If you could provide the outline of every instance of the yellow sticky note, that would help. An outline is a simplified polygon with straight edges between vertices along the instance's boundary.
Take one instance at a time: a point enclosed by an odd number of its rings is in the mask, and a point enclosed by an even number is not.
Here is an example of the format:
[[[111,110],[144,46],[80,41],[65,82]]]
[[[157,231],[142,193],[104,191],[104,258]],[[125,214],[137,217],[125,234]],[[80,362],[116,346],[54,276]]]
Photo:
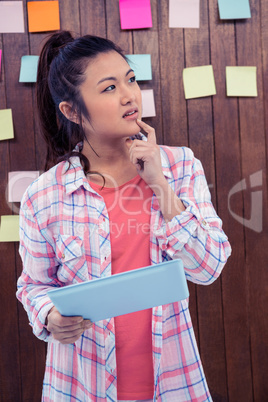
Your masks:
[[[188,99],[204,97],[214,95],[216,94],[216,89],[214,77],[213,68],[211,64],[206,66],[202,66],[186,68],[183,71],[183,80],[185,96],[185,99]]]
[[[12,110],[10,109],[2,109],[4,110],[0,110],[0,140],[3,140],[10,139],[14,138],[14,133],[12,115]]]
[[[1,216],[0,237],[0,242],[14,242],[19,241],[19,215],[4,215],[2,216]]]
[[[244,97],[257,97],[257,67],[251,66],[253,67],[243,66],[236,66],[232,67],[228,66],[226,69],[226,76],[227,96]]]
[[[28,13],[28,28],[29,32],[38,32],[60,30],[59,1],[32,1],[27,3]]]

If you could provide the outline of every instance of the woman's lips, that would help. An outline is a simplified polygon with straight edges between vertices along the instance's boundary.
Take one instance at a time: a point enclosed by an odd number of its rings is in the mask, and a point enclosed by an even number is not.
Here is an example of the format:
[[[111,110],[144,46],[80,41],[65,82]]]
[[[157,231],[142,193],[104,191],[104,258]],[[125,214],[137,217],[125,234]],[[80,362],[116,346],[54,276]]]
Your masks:
[[[123,116],[124,119],[131,120],[137,120],[138,116],[138,112],[135,108],[135,110],[130,110],[126,112]]]

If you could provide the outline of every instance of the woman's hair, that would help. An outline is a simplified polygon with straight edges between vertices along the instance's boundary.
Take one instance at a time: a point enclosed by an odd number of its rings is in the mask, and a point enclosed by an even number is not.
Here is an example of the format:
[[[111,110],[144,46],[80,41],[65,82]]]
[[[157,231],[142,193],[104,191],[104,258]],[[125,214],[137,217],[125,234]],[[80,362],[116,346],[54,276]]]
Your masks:
[[[47,146],[47,153],[45,167],[45,171],[60,161],[66,160],[70,162],[70,157],[78,155],[86,175],[90,169],[90,164],[87,158],[81,153],[82,148],[73,151],[77,144],[87,140],[82,125],[82,118],[91,119],[86,108],[80,92],[80,87],[86,78],[85,71],[89,63],[100,54],[115,51],[118,53],[126,60],[122,50],[111,41],[106,39],[94,36],[88,35],[74,39],[69,31],[61,31],[54,34],[47,40],[42,49],[39,60],[37,78],[37,105],[41,131],[45,139]],[[78,123],[75,123],[66,118],[59,108],[59,104],[63,101],[68,102],[72,107],[71,114],[75,113],[78,118]]]

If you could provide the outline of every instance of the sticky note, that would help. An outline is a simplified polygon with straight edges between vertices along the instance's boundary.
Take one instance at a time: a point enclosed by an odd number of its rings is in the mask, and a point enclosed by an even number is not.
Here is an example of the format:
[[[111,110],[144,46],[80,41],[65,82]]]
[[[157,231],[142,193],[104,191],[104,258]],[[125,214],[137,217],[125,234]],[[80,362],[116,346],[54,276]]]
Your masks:
[[[151,55],[149,54],[135,54],[133,55],[126,55],[128,61],[130,66],[134,71],[136,78],[137,81],[141,81],[152,80],[152,72],[151,59]]]
[[[186,68],[183,71],[183,80],[185,96],[185,99],[188,99],[204,97],[214,95],[216,94],[216,90],[213,69],[212,64],[207,66],[203,66]]]
[[[153,89],[148,89],[146,90],[141,90],[142,100],[142,117],[152,117],[156,116],[155,108],[154,95]]]
[[[25,31],[24,26],[23,2],[24,1],[0,1],[0,33],[21,33]]]
[[[251,13],[250,9],[249,0],[218,0],[220,19],[242,19],[251,18]]]
[[[10,139],[14,138],[14,133],[12,115],[12,110],[10,109],[2,109],[4,110],[0,110],[0,140],[3,140]]]
[[[135,29],[148,28],[152,27],[152,20],[151,7],[150,0],[119,0],[119,6],[121,25],[121,29]]]
[[[14,242],[19,241],[19,215],[3,215],[2,217],[1,215],[0,236],[0,242]]]
[[[200,0],[169,0],[169,28],[199,28],[200,22]]]
[[[37,72],[39,56],[31,55],[26,55],[21,57],[21,66],[20,71],[19,82],[27,82],[31,83],[36,82],[37,78]]]
[[[39,171],[17,171],[13,172],[9,172],[8,177],[8,201],[11,202],[20,202],[24,193],[28,187],[34,180],[38,178],[39,174]]]
[[[59,1],[32,1],[27,3],[28,15],[28,28],[29,32],[36,32],[60,30]]]
[[[229,65],[226,69],[226,76],[227,96],[246,97],[257,97],[257,67],[239,66],[229,67]]]

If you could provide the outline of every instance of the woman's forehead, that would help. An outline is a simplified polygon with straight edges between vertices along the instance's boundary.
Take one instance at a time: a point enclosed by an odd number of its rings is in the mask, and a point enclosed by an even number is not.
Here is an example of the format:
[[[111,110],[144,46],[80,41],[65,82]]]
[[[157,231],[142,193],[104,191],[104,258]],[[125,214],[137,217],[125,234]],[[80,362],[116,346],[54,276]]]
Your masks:
[[[92,60],[89,64],[86,70],[86,73],[89,78],[100,81],[102,79],[110,76],[112,77],[116,77],[122,74],[126,74],[130,67],[126,60],[118,53],[115,51],[108,51],[110,52],[101,53]]]

